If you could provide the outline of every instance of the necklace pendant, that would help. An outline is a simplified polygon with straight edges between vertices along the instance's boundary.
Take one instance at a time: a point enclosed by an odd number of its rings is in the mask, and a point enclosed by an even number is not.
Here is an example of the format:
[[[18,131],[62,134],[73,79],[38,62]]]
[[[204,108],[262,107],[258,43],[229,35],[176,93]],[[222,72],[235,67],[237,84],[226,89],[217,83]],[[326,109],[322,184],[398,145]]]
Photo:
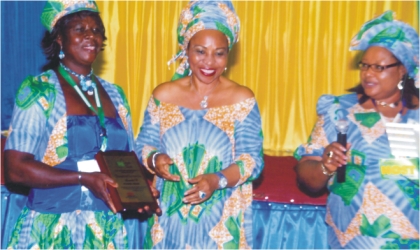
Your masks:
[[[384,102],[379,102],[379,105],[383,107],[387,106],[386,105],[386,103]]]
[[[398,102],[393,103],[389,103],[389,104],[385,102],[381,101],[380,100],[379,105],[383,107],[387,107],[387,106],[391,108],[396,108],[398,104]]]
[[[106,137],[107,136],[107,132],[106,128],[101,128],[100,135],[102,137]]]
[[[207,101],[208,97],[206,96],[205,95],[203,99],[200,103],[201,108],[205,109],[206,108],[208,107],[208,102]]]
[[[93,87],[91,86],[89,86],[87,90],[87,94],[91,96],[93,95],[94,91]]]

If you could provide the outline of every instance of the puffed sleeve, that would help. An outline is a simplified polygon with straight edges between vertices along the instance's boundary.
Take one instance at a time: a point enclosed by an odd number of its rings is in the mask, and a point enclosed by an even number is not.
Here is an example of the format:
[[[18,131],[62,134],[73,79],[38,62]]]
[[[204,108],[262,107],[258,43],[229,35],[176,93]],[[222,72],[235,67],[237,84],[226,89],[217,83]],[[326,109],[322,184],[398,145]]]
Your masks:
[[[294,153],[294,157],[299,160],[304,156],[322,156],[323,153],[326,146],[330,144],[331,142],[336,141],[337,132],[335,130],[335,121],[343,116],[340,111],[340,106],[338,97],[330,95],[323,95],[318,99],[317,106],[317,115],[318,117],[315,125],[307,142],[301,145],[296,149]]]
[[[130,108],[125,94],[123,89],[118,85],[116,84],[111,84],[116,88],[117,92],[111,91],[108,93],[113,101],[114,98],[119,101],[113,104],[116,106],[116,107],[118,114],[120,117],[127,132],[129,141],[130,150],[132,150],[134,146],[134,142],[132,125],[132,121]]]
[[[36,156],[41,142],[48,140],[48,134],[46,131],[47,119],[53,107],[55,96],[55,89],[48,83],[37,81],[35,77],[29,76],[23,81],[18,90],[16,97],[10,125],[8,137],[6,143],[5,150],[16,150],[18,151],[32,154]]]
[[[263,137],[261,125],[261,119],[258,106],[254,98],[244,101],[245,109],[248,104],[251,110],[246,116],[242,116],[239,108],[236,113],[238,117],[235,123],[235,130],[234,134],[235,142],[235,161],[239,168],[241,177],[237,184],[239,185],[245,182],[254,180],[259,176],[264,166],[263,157],[263,150],[262,145],[263,141]]]
[[[138,136],[135,143],[135,151],[138,157],[142,160],[143,164],[150,172],[154,174],[154,172],[148,165],[147,160],[151,153],[155,152],[159,149],[160,141],[160,134],[159,136],[160,129],[159,108],[160,102],[152,96],[149,101],[147,108],[144,115],[144,120]]]

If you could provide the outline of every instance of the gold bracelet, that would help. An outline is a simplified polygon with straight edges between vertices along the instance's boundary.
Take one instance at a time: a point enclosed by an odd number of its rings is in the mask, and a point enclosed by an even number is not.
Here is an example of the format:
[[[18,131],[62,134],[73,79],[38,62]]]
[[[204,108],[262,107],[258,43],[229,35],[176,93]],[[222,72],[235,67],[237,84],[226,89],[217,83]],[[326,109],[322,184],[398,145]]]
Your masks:
[[[332,176],[337,172],[331,172],[326,168],[322,162],[323,161],[320,161],[323,174],[331,177]]]

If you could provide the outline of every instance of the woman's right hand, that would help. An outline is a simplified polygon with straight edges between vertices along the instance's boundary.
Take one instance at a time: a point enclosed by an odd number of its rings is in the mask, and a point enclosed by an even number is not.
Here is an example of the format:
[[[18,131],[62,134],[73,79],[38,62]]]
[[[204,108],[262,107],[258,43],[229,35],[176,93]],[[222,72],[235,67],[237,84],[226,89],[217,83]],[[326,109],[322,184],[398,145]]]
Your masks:
[[[137,211],[140,213],[147,213],[149,216],[153,214],[154,213],[159,216],[162,214],[162,211],[160,207],[158,207],[154,210],[151,210],[149,206],[147,205],[145,206],[140,208],[139,207]],[[160,196],[160,192],[153,186],[150,186],[152,192],[153,198],[154,196],[157,200]],[[158,203],[159,205],[159,202]]]
[[[80,180],[80,184],[84,186],[90,190],[96,197],[104,201],[111,210],[115,213],[117,212],[115,206],[112,201],[111,197],[108,191],[108,184],[112,187],[117,188],[119,184],[112,179],[112,178],[105,174],[100,172],[94,172],[90,173],[82,172],[84,173],[79,173],[81,176]]]
[[[341,145],[341,144],[337,142],[333,142],[326,147],[322,156],[322,158],[321,162],[330,173],[336,172],[338,168],[343,166],[347,164],[347,158],[346,153],[350,148],[351,144],[347,143],[346,148]]]
[[[180,177],[179,176],[170,174],[169,170],[169,166],[174,163],[173,162],[172,160],[167,154],[163,153],[158,153],[155,157],[155,173],[161,178],[171,181],[180,181]],[[154,155],[150,156],[153,157],[153,156]]]

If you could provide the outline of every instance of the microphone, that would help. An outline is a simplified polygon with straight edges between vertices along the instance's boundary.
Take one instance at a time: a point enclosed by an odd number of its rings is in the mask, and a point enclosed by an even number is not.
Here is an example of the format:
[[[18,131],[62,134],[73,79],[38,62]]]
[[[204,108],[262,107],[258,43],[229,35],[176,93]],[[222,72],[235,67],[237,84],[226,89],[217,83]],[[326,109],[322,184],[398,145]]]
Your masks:
[[[335,126],[336,129],[338,133],[337,134],[337,142],[341,144],[342,146],[346,147],[347,142],[347,138],[346,134],[349,126],[348,121],[344,119],[339,119],[341,120],[338,120]],[[343,165],[337,169],[337,179],[338,183],[342,183],[345,182],[346,172],[346,165]]]

